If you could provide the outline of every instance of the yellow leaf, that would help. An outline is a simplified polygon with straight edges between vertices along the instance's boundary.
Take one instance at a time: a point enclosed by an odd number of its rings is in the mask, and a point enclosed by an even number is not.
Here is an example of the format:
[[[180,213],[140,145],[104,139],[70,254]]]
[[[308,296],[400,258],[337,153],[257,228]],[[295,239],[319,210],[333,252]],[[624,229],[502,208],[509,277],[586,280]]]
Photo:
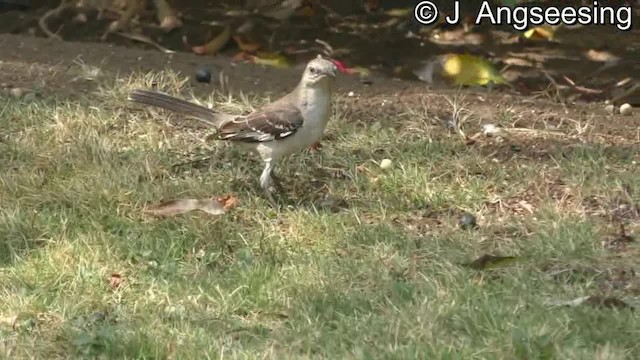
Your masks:
[[[450,78],[458,85],[486,85],[492,82],[496,84],[507,83],[503,77],[493,66],[490,62],[485,59],[475,56],[464,54],[449,54],[444,56],[441,60],[443,75]]]
[[[536,40],[552,40],[555,34],[555,28],[549,25],[543,25],[527,30],[523,35],[524,37],[529,39]]]
[[[267,53],[261,52],[257,56],[253,56],[253,62],[256,64],[276,67],[279,68],[285,68],[290,66],[288,59],[284,56],[280,54],[274,53]]]
[[[240,49],[241,51],[245,52],[252,53],[258,50],[261,46],[261,44],[254,42],[239,35],[234,35],[233,38],[236,43]]]
[[[193,52],[199,55],[210,55],[214,54],[218,52],[228,43],[231,38],[232,32],[230,26],[227,25],[220,34],[207,43],[203,45],[199,46],[194,46],[192,49]]]
[[[369,76],[370,72],[370,70],[366,68],[357,66],[359,67],[357,67],[349,68],[348,70],[350,74],[359,74],[359,75],[364,77]]]

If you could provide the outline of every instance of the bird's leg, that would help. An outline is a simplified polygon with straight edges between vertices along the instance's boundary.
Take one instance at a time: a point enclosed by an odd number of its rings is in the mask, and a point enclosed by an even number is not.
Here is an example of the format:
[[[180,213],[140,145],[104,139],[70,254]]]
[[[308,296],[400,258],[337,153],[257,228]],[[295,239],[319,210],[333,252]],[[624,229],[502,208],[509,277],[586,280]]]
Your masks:
[[[267,162],[260,177],[260,185],[265,194],[265,195],[273,207],[276,208],[277,204],[274,199],[271,193],[271,185],[273,181],[272,174],[274,166],[271,162]]]

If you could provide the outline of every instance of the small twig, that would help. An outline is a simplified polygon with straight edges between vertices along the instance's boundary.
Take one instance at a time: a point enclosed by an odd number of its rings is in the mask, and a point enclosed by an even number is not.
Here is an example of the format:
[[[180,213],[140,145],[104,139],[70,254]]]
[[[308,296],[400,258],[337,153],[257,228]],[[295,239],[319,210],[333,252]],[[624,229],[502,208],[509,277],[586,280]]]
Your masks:
[[[556,81],[546,70],[542,70],[543,75],[550,81],[550,83],[546,90],[543,93],[552,100],[556,100],[560,102],[560,103],[564,103],[564,100],[561,94],[561,90],[564,86],[559,85]],[[555,99],[549,94],[547,93],[550,91],[549,88],[554,88],[555,90]]]
[[[126,33],[118,31],[118,32],[113,33],[128,39],[145,43],[153,46],[163,52],[169,54],[175,53],[175,51],[166,48],[146,36],[138,34],[134,34]]]
[[[38,23],[40,29],[44,32],[47,37],[62,41],[63,40],[61,36],[49,30],[47,23],[49,18],[53,16],[58,16],[62,11],[71,6],[66,4],[66,0],[62,0],[60,4],[55,8],[48,11],[41,17],[39,18]]]
[[[559,131],[543,130],[539,129],[517,128],[512,128],[505,131],[512,133],[518,132],[521,133],[538,134],[547,135],[562,136],[566,136],[567,134],[563,132]]]
[[[600,90],[587,88],[576,84],[575,81],[574,81],[567,76],[563,75],[564,80],[574,89],[580,92],[588,94],[600,94],[604,91]]]
[[[232,93],[230,88],[229,87],[229,77],[225,75],[223,70],[222,69],[219,73],[220,92],[226,96],[229,97]]]
[[[563,75],[563,77],[571,86],[575,87],[576,85],[574,81],[567,76],[565,75]]]
[[[318,44],[322,46],[323,46],[325,54],[326,55],[330,57],[334,54],[334,50],[330,44],[325,41],[316,38],[315,41]]]

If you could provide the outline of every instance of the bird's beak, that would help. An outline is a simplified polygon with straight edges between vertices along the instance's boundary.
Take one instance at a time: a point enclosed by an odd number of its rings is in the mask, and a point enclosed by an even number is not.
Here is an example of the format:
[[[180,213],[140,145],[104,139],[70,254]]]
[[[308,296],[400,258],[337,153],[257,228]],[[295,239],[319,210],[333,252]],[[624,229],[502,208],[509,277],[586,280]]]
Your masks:
[[[335,78],[337,74],[337,67],[335,67],[331,69],[328,73],[328,75],[332,77],[333,78]]]

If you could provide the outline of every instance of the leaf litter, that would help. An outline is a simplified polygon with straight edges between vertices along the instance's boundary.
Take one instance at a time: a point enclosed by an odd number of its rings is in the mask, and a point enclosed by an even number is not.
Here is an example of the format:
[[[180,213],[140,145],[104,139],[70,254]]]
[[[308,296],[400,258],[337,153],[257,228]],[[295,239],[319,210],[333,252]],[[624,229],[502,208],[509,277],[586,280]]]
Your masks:
[[[221,197],[213,197],[206,199],[193,199],[191,198],[166,201],[156,205],[150,206],[143,211],[148,214],[160,217],[169,217],[183,214],[194,211],[201,211],[213,215],[224,215],[228,210],[237,206],[238,202],[237,196],[229,195]]]

